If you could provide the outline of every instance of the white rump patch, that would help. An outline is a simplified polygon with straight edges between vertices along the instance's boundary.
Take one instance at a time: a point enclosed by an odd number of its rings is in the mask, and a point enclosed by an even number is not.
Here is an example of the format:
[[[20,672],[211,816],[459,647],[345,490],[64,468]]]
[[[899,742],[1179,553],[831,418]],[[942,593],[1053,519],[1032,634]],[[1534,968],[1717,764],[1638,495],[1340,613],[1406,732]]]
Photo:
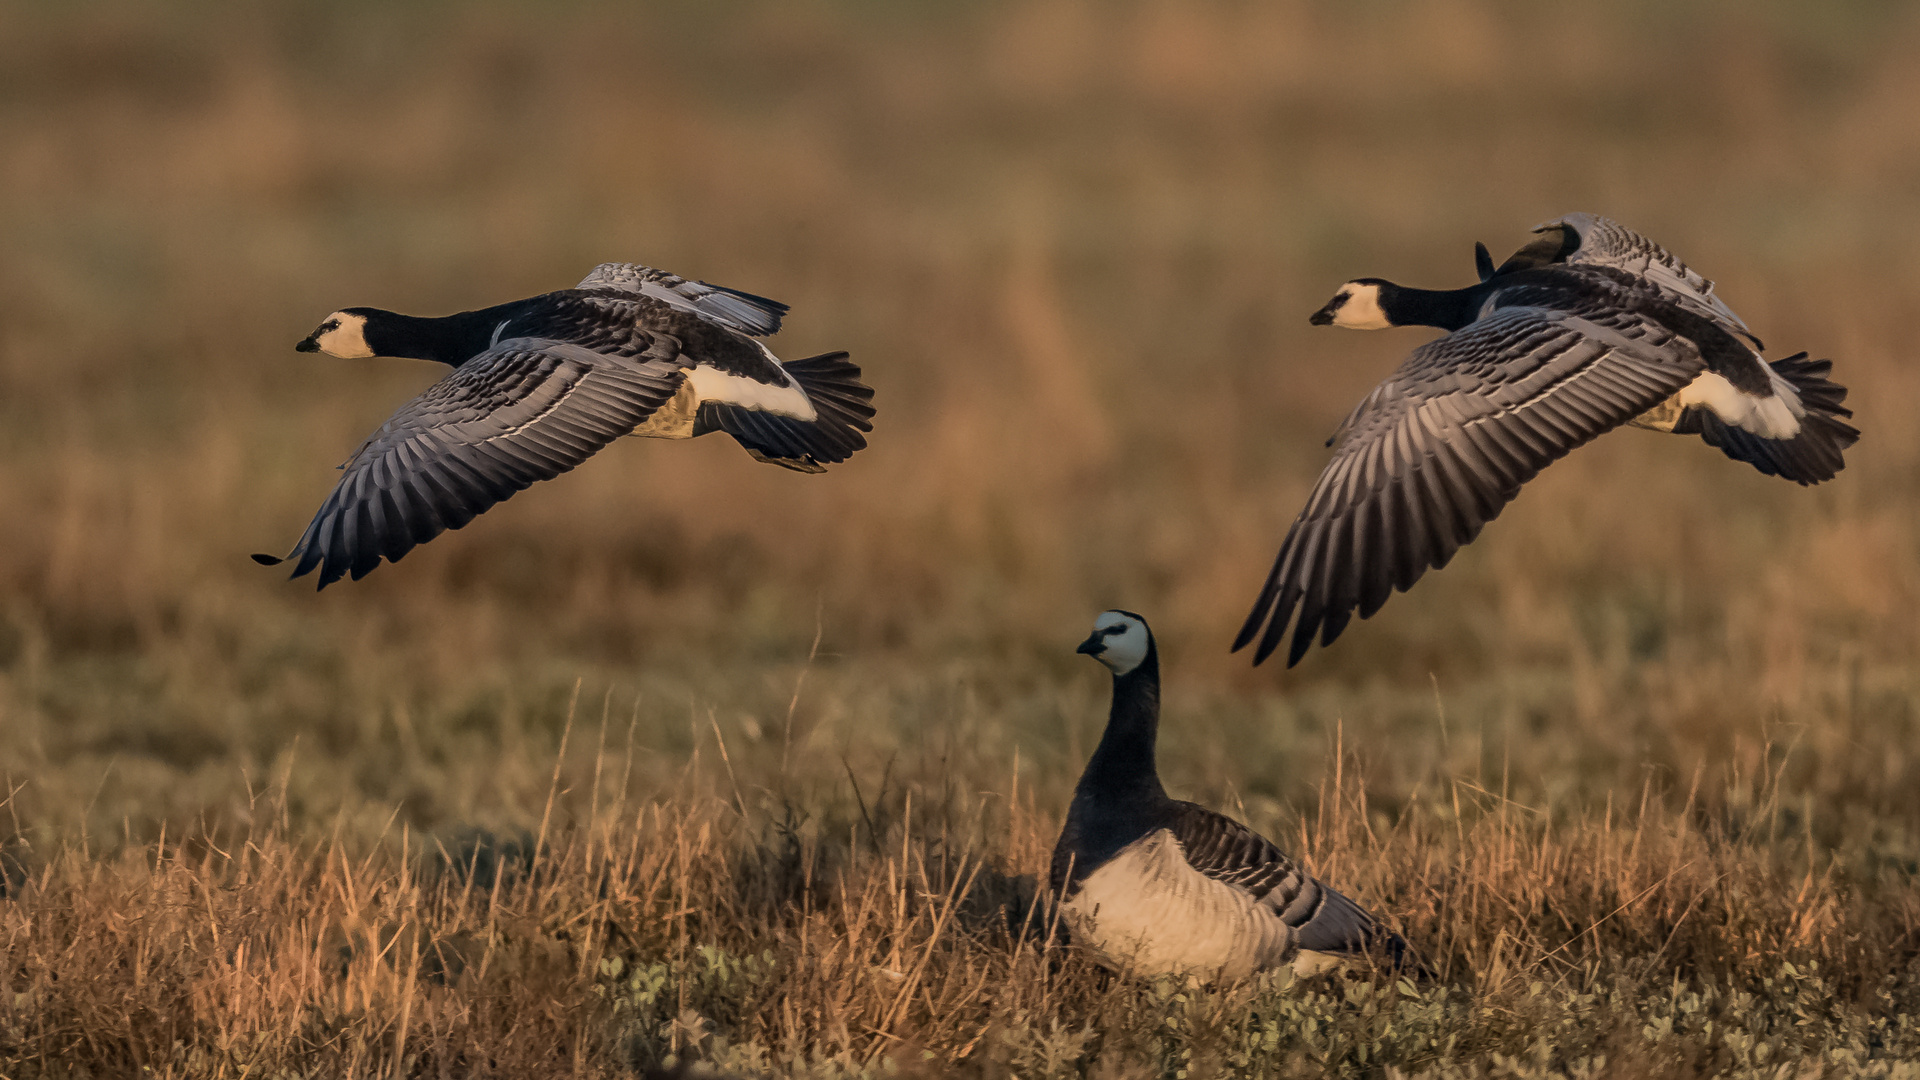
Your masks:
[[[713,401],[749,409],[769,412],[808,422],[818,419],[817,412],[805,393],[792,378],[780,369],[787,382],[781,385],[772,385],[705,366],[694,366],[688,373],[688,380],[699,402]]]
[[[367,320],[365,316],[337,311],[321,324],[337,323],[334,327],[314,336],[313,341],[320,351],[339,358],[368,358],[377,355],[366,343],[364,332]]]
[[[1705,371],[1677,395],[1680,406],[1701,406],[1710,410],[1722,421],[1764,438],[1782,440],[1794,438],[1800,432],[1800,418],[1804,411],[1793,388],[1768,369],[1773,381],[1774,394],[1766,397],[1757,397],[1740,391],[1721,375]]]
[[[1294,934],[1274,910],[1259,904],[1250,894],[1197,872],[1186,860],[1179,842],[1164,828],[1133,843],[1087,877],[1061,910],[1075,941],[1091,949],[1107,966],[1141,975],[1188,973],[1230,981],[1285,964],[1296,950]]]

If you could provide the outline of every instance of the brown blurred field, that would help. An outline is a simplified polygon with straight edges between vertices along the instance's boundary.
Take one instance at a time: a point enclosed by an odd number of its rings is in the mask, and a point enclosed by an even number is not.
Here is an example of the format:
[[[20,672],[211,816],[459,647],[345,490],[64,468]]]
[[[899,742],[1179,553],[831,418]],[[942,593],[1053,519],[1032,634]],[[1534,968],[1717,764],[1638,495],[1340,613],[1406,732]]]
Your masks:
[[[0,762],[6,781],[4,1075],[614,1075],[676,1055],[830,1076],[895,1065],[985,1075],[1901,1075],[1920,1057],[1920,672],[1920,449],[1907,330],[1920,280],[1920,13],[1905,5],[1356,3],[714,4],[0,4]],[[1316,332],[1304,318],[1350,276],[1464,284],[1475,239],[1504,255],[1540,220],[1577,208],[1618,217],[1691,261],[1777,351],[1833,356],[1864,435],[1838,481],[1811,491],[1766,478],[1699,443],[1628,430],[1556,464],[1450,565],[1290,673],[1225,651],[1346,410],[1423,335]],[[762,466],[724,439],[625,442],[366,578],[316,593],[245,557],[290,546],[361,438],[438,373],[422,363],[302,357],[290,346],[341,305],[442,314],[566,286],[600,260],[637,260],[791,302],[782,355],[850,349],[879,395],[872,449],[818,478]],[[1105,676],[1071,649],[1109,605],[1152,618],[1169,668],[1162,769],[1173,791],[1243,814],[1404,927],[1445,972],[1432,988],[1360,979],[1204,993],[1112,981],[1016,929],[1077,771],[1105,719]],[[530,877],[445,870],[500,846],[544,844]]]

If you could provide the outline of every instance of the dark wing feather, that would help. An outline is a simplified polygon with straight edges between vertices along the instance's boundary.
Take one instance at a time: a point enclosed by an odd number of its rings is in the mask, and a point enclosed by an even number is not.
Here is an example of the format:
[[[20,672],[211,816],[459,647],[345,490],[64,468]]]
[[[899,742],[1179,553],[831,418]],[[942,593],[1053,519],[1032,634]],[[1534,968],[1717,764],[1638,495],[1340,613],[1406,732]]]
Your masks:
[[[1610,219],[1589,213],[1572,213],[1537,227],[1534,232],[1544,233],[1560,229],[1570,230],[1578,243],[1563,256],[1567,264],[1607,266],[1628,271],[1649,284],[1667,300],[1749,340],[1756,350],[1765,348],[1743,320],[1714,293],[1715,285],[1654,241]]]
[[[1248,893],[1260,904],[1272,910],[1295,932],[1300,948],[1325,953],[1357,953],[1381,946],[1397,965],[1414,962],[1406,943],[1348,898],[1315,879],[1269,840],[1242,824],[1197,804],[1178,802],[1169,828],[1180,843],[1189,865],[1203,875]]]
[[[469,361],[401,408],[362,446],[288,558],[296,561],[293,578],[318,570],[321,588],[349,574],[357,581],[384,559],[393,561],[447,529],[458,529],[489,508],[534,483],[566,472],[637,425],[675,393],[684,378],[668,338],[660,344],[667,357],[612,358],[575,345],[536,339],[513,339]]]
[[[1367,618],[1397,589],[1405,591],[1428,569],[1442,567],[1544,467],[1604,431],[1631,420],[1685,386],[1703,367],[1697,350],[1645,318],[1622,312],[1573,313],[1515,306],[1420,347],[1342,423],[1335,452],[1282,544],[1258,599],[1233,646],[1236,651],[1258,639],[1255,664],[1276,650],[1297,607],[1299,614],[1289,651],[1289,666],[1299,661],[1318,634],[1324,646],[1340,634],[1355,607]]]
[[[585,290],[611,290],[645,295],[733,330],[754,336],[770,336],[779,331],[783,317],[789,310],[788,305],[760,296],[699,281],[685,279],[665,271],[633,263],[606,263],[596,267],[576,287]]]
[[[663,338],[673,338],[687,367],[704,367],[774,387],[795,385],[775,356],[752,336],[776,328],[752,317],[742,298],[762,301],[642,267],[610,263],[595,272],[608,271],[608,279],[592,286],[594,275],[579,289],[556,295],[567,299],[552,306],[569,318],[554,317],[527,334],[572,342],[605,354],[624,356],[649,349]],[[662,279],[680,283],[682,290],[699,288],[697,301],[661,285]],[[631,289],[617,285],[624,271],[656,277],[634,277]]]

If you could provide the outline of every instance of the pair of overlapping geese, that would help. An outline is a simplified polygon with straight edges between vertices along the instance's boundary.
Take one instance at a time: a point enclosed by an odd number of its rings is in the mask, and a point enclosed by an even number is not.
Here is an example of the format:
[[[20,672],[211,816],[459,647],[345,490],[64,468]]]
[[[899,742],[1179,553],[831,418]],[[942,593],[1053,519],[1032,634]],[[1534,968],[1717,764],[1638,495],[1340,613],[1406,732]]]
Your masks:
[[[1464,546],[1545,466],[1603,432],[1626,424],[1699,437],[1734,459],[1805,486],[1834,477],[1857,436],[1827,362],[1801,353],[1768,363],[1761,342],[1703,278],[1657,244],[1604,217],[1574,213],[1537,228],[1537,238],[1499,266],[1476,244],[1477,284],[1454,290],[1419,290],[1368,277],[1348,282],[1310,321],[1358,329],[1424,325],[1447,333],[1423,345],[1356,407],[1329,441],[1334,453],[1286,537],[1233,649],[1253,645],[1257,665],[1287,640],[1289,667],[1319,638],[1323,646]],[[865,448],[874,395],[843,351],[784,362],[756,339],[779,331],[786,304],[633,264],[602,264],[572,289],[435,319],[360,307],[337,310],[296,348],[344,357],[398,356],[440,361],[454,370],[394,414],[360,449],[290,555],[295,578],[317,570],[321,588],[350,574],[355,580],[536,482],[562,474],[623,435],[677,439],[724,431],[759,460],[814,473]],[[1114,674],[1110,722],[1077,787],[1052,861],[1051,882],[1070,933],[1107,965],[1141,974],[1186,973],[1228,981],[1287,964],[1310,971],[1359,955],[1408,971],[1423,967],[1406,942],[1251,829],[1204,807],[1168,797],[1155,771],[1160,679],[1156,643],[1143,617],[1114,609],[1081,646]]]

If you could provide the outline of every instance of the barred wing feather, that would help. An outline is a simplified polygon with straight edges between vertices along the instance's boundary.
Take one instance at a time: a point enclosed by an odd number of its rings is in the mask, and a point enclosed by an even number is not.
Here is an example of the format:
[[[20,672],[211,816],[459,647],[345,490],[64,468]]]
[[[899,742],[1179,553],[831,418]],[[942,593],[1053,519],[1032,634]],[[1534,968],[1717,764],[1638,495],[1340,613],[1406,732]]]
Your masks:
[[[1317,634],[1326,645],[1342,631],[1357,608],[1362,619],[1373,615],[1395,589],[1406,591],[1427,569],[1442,567],[1543,468],[1596,436],[1640,415],[1689,383],[1704,367],[1697,351],[1664,329],[1628,312],[1585,313],[1510,307],[1421,347],[1343,423],[1332,458],[1286,536],[1253,610],[1233,645],[1236,650],[1257,640],[1256,664],[1276,651],[1297,608],[1298,617],[1289,651],[1289,667],[1300,660]]]
[[[786,304],[753,294],[680,277],[671,273],[642,265],[629,263],[606,263],[594,268],[576,287],[585,290],[611,290],[644,295],[750,336],[769,336],[777,333],[789,308]]]
[[[1572,231],[1579,243],[1564,256],[1567,264],[1606,266],[1624,270],[1646,281],[1668,300],[1749,340],[1757,350],[1765,348],[1760,340],[1731,308],[1715,294],[1715,283],[1696,272],[1657,243],[1627,227],[1603,216],[1585,213],[1571,213],[1535,228],[1536,233],[1563,227]]]
[[[1252,895],[1258,903],[1274,912],[1294,933],[1301,949],[1335,954],[1363,952],[1377,943],[1385,945],[1397,961],[1407,946],[1351,900],[1315,879],[1270,841],[1248,827],[1197,804],[1181,802],[1172,830],[1193,870]]]
[[[341,467],[346,471],[286,560],[254,556],[267,565],[295,559],[294,578],[318,569],[321,588],[349,574],[357,581],[385,559],[393,561],[447,529],[458,529],[486,510],[535,482],[561,475],[628,432],[675,394],[685,377],[673,354],[671,338],[661,341],[662,356],[615,358],[564,342],[525,338],[506,340],[464,364],[401,408]]]

